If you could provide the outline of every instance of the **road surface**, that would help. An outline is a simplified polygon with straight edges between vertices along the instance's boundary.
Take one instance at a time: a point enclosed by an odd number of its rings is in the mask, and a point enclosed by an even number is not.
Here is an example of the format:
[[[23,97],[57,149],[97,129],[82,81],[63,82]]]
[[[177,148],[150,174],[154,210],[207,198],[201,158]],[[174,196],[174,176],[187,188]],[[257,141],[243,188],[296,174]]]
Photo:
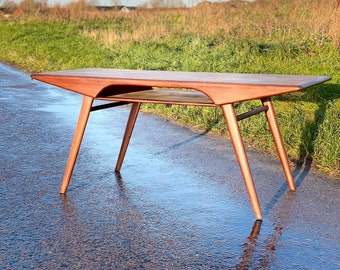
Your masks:
[[[151,115],[140,114],[120,175],[113,172],[129,109],[121,107],[91,113],[89,122],[67,195],[59,196],[59,189],[80,106],[82,96],[31,80],[28,74],[16,70],[0,63],[0,127],[0,207],[0,269],[340,269],[340,181],[315,174],[307,168],[293,168],[297,191],[289,192],[278,160],[250,150],[248,154],[264,217],[262,223],[255,220],[232,147],[228,141],[205,133],[199,133],[175,125]]]

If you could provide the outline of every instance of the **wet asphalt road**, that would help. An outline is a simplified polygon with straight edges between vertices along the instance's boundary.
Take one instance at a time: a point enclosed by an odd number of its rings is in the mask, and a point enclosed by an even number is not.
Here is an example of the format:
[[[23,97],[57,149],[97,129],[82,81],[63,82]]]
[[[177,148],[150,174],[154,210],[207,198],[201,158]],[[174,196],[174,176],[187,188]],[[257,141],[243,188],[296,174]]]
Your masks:
[[[252,212],[235,157],[229,142],[203,133],[196,133],[185,128],[176,126],[151,115],[140,114],[120,175],[114,174],[114,167],[128,113],[127,107],[92,112],[68,192],[66,197],[58,194],[80,106],[82,96],[30,80],[29,75],[0,64],[0,148],[1,152],[0,167],[0,269],[340,269],[340,180],[330,179],[313,174],[308,168],[293,168],[297,188],[296,192],[289,192],[278,161],[252,151],[247,151],[264,216],[262,223],[256,221]]]

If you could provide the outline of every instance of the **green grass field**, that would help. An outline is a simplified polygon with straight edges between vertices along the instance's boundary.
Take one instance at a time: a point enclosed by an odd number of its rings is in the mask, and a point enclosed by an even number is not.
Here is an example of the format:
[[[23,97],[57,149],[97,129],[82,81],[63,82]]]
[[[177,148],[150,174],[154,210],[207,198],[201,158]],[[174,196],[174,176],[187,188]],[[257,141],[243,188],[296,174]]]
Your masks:
[[[340,174],[340,11],[327,1],[282,1],[261,1],[254,3],[233,2],[222,4],[203,3],[194,8],[168,9],[144,9],[126,14],[117,11],[101,12],[90,10],[85,5],[78,9],[71,5],[57,10],[52,8],[42,14],[38,12],[32,13],[27,12],[26,16],[18,18],[14,16],[0,19],[0,61],[14,65],[28,72],[34,72],[92,67],[194,71],[264,73],[322,75],[333,76],[331,81],[304,91],[275,98],[274,103],[283,137],[290,160],[300,165],[310,163],[321,172],[336,176]],[[220,135],[227,135],[225,124],[221,111],[215,108],[208,108],[154,105],[144,105],[144,111],[156,113],[173,121]],[[240,127],[247,145],[270,154],[275,154],[274,146],[263,114],[240,122]],[[236,105],[237,112],[243,112],[258,104],[257,100]]]

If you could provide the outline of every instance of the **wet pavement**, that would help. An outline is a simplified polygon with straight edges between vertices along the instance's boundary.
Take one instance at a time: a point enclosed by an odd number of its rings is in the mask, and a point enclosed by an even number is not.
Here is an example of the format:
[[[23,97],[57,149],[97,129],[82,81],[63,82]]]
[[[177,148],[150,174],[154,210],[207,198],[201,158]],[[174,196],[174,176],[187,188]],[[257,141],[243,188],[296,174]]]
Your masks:
[[[251,209],[235,156],[230,143],[223,139],[177,126],[151,115],[140,114],[120,175],[113,172],[129,109],[124,107],[92,112],[67,195],[59,196],[59,189],[80,106],[82,96],[31,80],[28,75],[0,63],[0,148],[1,152],[0,167],[0,269],[340,269],[340,181],[315,174],[308,168],[293,168],[297,188],[296,192],[288,191],[281,168],[277,160],[248,149],[248,154],[264,217],[262,222],[256,220]]]

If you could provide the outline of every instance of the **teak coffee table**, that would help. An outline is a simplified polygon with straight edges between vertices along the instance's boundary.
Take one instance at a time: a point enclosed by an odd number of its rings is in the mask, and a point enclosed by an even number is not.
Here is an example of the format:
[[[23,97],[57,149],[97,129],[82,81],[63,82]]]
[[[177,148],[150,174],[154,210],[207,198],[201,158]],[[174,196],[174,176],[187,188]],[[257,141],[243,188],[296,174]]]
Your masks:
[[[32,74],[31,78],[75,92],[84,96],[65,172],[60,191],[62,194],[66,193],[89,116],[91,111],[132,103],[131,109],[115,170],[120,171],[139,110],[141,103],[153,103],[200,106],[216,106],[222,108],[236,156],[239,164],[254,213],[257,219],[261,219],[262,215],[258,199],[238,125],[238,121],[261,112],[265,112],[287,182],[290,190],[295,190],[295,186],[271,100],[272,96],[280,95],[302,90],[311,86],[322,83],[332,78],[328,76],[280,75],[195,72],[154,71],[142,70],[125,70],[92,68],[86,69],[62,71]],[[237,116],[234,109],[234,103],[255,99],[262,100],[262,106],[251,111]],[[93,106],[94,99],[111,101],[111,103]]]

